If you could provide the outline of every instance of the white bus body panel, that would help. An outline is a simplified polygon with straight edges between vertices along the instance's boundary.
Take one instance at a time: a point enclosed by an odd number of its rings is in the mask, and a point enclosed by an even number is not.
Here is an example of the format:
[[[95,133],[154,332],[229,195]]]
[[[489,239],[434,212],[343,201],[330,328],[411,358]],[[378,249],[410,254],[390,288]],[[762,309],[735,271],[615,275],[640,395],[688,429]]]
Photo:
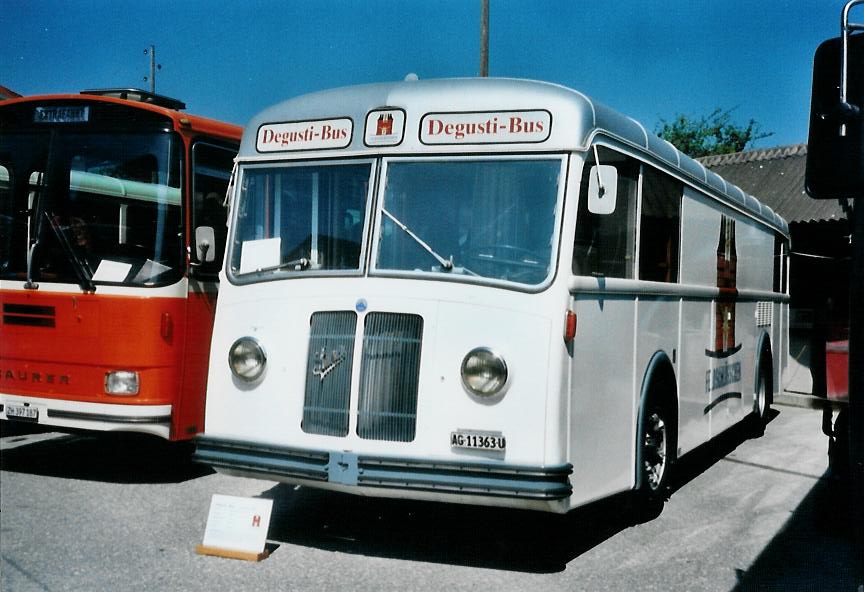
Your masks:
[[[505,461],[509,464],[531,466],[559,465],[565,462],[564,436],[558,428],[562,410],[560,361],[564,350],[560,332],[552,338],[553,320],[541,303],[550,296],[497,290],[493,306],[488,303],[488,287],[379,278],[330,278],[267,282],[246,286],[222,285],[213,340],[206,417],[206,436],[218,439],[252,441],[269,445],[387,457],[447,461]],[[419,315],[423,320],[416,435],[409,443],[360,438],[356,430],[363,318],[377,311]],[[369,307],[358,315],[348,434],[343,437],[306,433],[302,429],[311,315],[321,311],[352,311],[361,297]],[[476,347],[487,347],[502,355],[508,364],[509,377],[503,394],[484,401],[468,393],[459,374],[464,355]],[[232,376],[226,356],[233,342],[244,335],[256,338],[267,352],[266,375],[250,386]],[[451,433],[458,430],[500,432],[506,439],[506,452],[451,448]],[[516,506],[563,510],[561,503],[526,501]],[[408,497],[451,500],[453,495],[415,492]],[[351,491],[371,495],[385,495],[379,489],[351,487]],[[477,504],[478,496],[464,497]],[[332,489],[344,489],[340,484],[330,484]],[[557,345],[558,357],[549,351]]]

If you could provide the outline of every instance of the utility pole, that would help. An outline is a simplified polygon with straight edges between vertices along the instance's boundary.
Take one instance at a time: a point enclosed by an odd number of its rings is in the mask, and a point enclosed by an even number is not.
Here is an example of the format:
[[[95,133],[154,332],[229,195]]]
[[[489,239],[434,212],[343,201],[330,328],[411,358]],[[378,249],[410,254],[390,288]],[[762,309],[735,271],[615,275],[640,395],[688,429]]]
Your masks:
[[[144,50],[144,54],[150,56],[150,70],[149,79],[146,75],[144,78],[145,81],[149,80],[150,84],[150,92],[155,95],[156,77],[156,71],[161,68],[161,64],[157,64],[155,54],[156,54],[155,45],[150,45],[149,48]]]
[[[488,46],[489,12],[489,0],[481,0],[481,20],[480,43],[480,77],[488,77]]]

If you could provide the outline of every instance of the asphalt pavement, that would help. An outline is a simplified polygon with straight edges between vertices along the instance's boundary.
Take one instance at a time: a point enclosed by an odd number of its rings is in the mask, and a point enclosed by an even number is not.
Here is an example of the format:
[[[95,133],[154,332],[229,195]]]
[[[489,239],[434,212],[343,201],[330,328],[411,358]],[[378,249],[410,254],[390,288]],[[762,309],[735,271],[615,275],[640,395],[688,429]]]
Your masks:
[[[750,440],[743,429],[731,432],[682,462],[673,494],[659,517],[634,514],[625,497],[617,497],[562,516],[444,504],[362,498],[264,481],[224,476],[189,461],[188,449],[149,438],[27,433],[2,426],[0,453],[0,591],[52,591],[389,590],[617,590],[807,590],[856,591],[855,560],[843,486],[829,471],[820,411],[778,406],[764,437]],[[272,499],[274,503],[268,535],[270,557],[258,563],[198,555],[194,548],[202,542],[211,498],[214,493]]]

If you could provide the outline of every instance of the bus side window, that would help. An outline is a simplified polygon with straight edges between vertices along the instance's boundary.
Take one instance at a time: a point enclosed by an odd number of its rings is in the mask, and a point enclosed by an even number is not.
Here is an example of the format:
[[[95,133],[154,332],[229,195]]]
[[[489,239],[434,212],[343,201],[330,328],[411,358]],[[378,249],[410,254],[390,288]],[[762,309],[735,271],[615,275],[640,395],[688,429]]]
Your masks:
[[[637,160],[607,148],[598,146],[596,151],[599,156],[600,164],[614,166],[617,170],[617,197],[614,211],[607,214],[590,213],[588,206],[588,192],[592,167],[596,164],[594,150],[590,150],[583,169],[577,215],[577,224],[573,255],[573,273],[577,275],[588,275],[623,278],[634,278],[634,270],[636,227],[636,200],[640,164]]]
[[[215,257],[213,261],[206,262],[200,261],[199,273],[216,275],[221,268],[227,235],[226,221],[227,217],[227,208],[223,205],[236,151],[231,149],[198,141],[192,148],[193,177],[192,182],[193,199],[192,210],[192,234],[191,240],[193,258],[196,258],[195,239],[195,229],[202,227],[209,227],[213,229],[215,238]]]
[[[678,281],[680,226],[681,209],[683,186],[681,182],[645,164],[643,169],[639,257],[639,279],[643,280],[674,283]]]

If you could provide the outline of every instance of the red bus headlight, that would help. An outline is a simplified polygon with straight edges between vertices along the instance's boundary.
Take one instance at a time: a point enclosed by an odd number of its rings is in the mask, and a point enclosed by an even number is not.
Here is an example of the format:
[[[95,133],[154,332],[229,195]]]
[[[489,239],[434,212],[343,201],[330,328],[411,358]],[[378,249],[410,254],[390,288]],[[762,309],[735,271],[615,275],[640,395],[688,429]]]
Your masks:
[[[139,391],[139,376],[137,372],[133,371],[118,370],[106,373],[104,386],[106,394],[120,396],[128,396],[137,395]]]

